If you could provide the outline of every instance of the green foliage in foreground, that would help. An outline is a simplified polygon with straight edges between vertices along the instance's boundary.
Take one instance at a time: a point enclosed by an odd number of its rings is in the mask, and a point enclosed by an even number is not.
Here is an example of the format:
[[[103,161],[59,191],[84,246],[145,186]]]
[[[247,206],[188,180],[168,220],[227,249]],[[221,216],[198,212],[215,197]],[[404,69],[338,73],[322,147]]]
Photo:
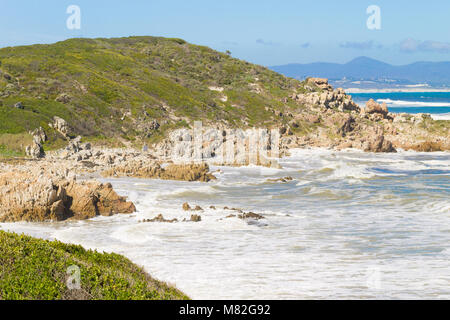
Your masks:
[[[41,300],[54,299],[144,299],[158,300],[188,299],[188,297],[175,288],[152,278],[140,268],[123,256],[112,253],[100,253],[96,251],[86,250],[80,246],[64,244],[58,241],[50,241],[38,239],[28,236],[0,231],[0,299],[37,299]],[[79,266],[81,273],[81,289],[69,290],[66,284],[68,277],[67,268],[73,265]]]

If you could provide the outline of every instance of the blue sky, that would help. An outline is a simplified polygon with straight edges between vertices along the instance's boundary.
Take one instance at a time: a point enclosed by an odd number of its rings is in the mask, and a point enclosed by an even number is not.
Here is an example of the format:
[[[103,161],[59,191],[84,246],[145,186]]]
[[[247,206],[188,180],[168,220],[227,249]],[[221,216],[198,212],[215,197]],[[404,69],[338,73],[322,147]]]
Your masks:
[[[417,1],[394,0],[351,0],[341,1],[323,0],[319,1],[287,0],[270,1],[264,0],[227,0],[223,1],[207,0],[147,0],[111,1],[99,0],[0,0],[0,47],[38,43],[50,43],[73,37],[111,37],[137,35],[148,35],[178,37],[193,43],[205,45],[221,51],[230,50],[233,56],[267,66],[298,62],[303,63],[322,61],[344,63],[358,56],[363,55],[395,64],[402,64],[418,61],[450,61],[450,18],[450,0]],[[78,5],[81,10],[81,30],[69,30],[66,26],[67,15],[66,10],[69,5]],[[381,10],[381,30],[369,30],[365,24],[369,16],[365,11],[369,5],[377,5]]]

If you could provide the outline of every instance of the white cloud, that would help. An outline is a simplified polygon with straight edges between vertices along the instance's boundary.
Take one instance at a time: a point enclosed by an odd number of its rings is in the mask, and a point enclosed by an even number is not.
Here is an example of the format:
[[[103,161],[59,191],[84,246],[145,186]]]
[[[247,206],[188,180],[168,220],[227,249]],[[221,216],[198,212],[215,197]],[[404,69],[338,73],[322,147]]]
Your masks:
[[[421,41],[410,38],[409,39],[403,40],[400,44],[400,50],[403,52],[412,53],[421,51],[446,53],[450,53],[450,43],[435,41],[431,41],[429,40],[425,41]]]

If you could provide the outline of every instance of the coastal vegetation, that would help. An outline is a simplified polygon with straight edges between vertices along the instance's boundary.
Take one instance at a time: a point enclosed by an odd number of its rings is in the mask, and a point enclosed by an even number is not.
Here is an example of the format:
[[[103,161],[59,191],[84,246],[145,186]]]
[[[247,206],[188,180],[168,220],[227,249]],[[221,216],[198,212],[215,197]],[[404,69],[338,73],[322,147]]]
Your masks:
[[[191,119],[207,122],[223,121],[232,126],[240,127],[281,122],[280,112],[287,106],[281,100],[293,90],[302,88],[301,82],[283,76],[266,68],[233,58],[229,54],[218,52],[206,47],[190,44],[180,39],[152,37],[130,37],[110,39],[72,39],[48,45],[9,47],[0,49],[0,134],[22,135],[41,126],[46,133],[55,136],[43,147],[49,151],[63,138],[48,125],[54,116],[66,119],[73,133],[95,141],[104,140],[107,145],[111,139],[119,137],[127,141],[156,142],[163,138],[166,132],[181,126],[188,126]],[[6,155],[18,150],[21,143],[2,144],[2,154]],[[150,127],[146,124],[150,119],[155,125]],[[270,113],[266,107],[280,111]]]
[[[43,240],[4,231],[0,231],[0,299],[16,300],[23,299],[29,300],[80,299],[86,300],[102,299],[127,300],[131,299],[160,300],[189,299],[186,295],[172,286],[153,278],[142,269],[123,256],[113,253],[101,253],[91,250],[87,250],[78,245],[65,244],[58,241]],[[80,287],[69,289],[67,282],[72,273],[67,271],[70,266],[76,266],[80,272]]]
[[[300,137],[300,142],[290,138],[290,147],[306,145],[334,147],[349,146],[369,151],[395,150],[391,148],[367,147],[366,139],[376,131],[378,136],[386,135],[396,148],[408,148],[415,145],[417,136],[424,142],[430,141],[443,144],[443,149],[448,150],[449,121],[439,122],[426,118],[388,114],[388,110],[374,110],[364,113],[343,90],[331,88],[326,79],[317,78],[300,81],[281,75],[267,68],[234,58],[228,53],[219,52],[204,46],[190,44],[181,39],[141,36],[124,38],[98,39],[75,38],[52,44],[0,48],[0,158],[21,157],[32,139],[31,131],[41,127],[47,137],[41,142],[42,152],[65,147],[68,138],[81,136],[83,141],[111,147],[154,145],[162,141],[175,129],[192,127],[193,120],[201,120],[205,126],[247,129],[251,127],[278,128],[285,134]],[[56,117],[67,121],[67,132],[62,133],[51,125]]]

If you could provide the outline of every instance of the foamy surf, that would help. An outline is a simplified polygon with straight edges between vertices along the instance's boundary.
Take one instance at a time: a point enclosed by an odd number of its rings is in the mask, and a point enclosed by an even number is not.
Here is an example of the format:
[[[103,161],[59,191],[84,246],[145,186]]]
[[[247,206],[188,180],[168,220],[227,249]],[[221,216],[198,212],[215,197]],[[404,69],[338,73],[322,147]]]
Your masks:
[[[447,113],[443,114],[433,114],[431,115],[434,120],[450,120],[450,113]]]
[[[450,103],[444,102],[434,102],[414,101],[399,100],[385,99],[377,99],[377,102],[381,103],[385,103],[388,105],[398,106],[419,107],[450,107]]]
[[[208,184],[138,179],[108,179],[119,193],[135,201],[138,210],[135,214],[96,218],[88,221],[47,224],[0,224],[1,228],[45,238],[80,244],[88,248],[123,254],[158,278],[174,284],[194,299],[267,299],[346,298],[350,299],[415,298],[449,298],[450,268],[449,255],[450,231],[447,222],[450,217],[450,154],[444,152],[434,153],[400,152],[396,154],[371,154],[353,150],[341,152],[324,149],[297,149],[280,161],[283,168],[274,170],[250,166],[237,168],[217,167],[223,173],[217,175],[218,180]],[[264,220],[242,220],[235,216],[239,213],[231,207],[264,215]],[[167,219],[179,219],[176,223],[141,222],[153,218],[161,214]],[[184,211],[181,206],[184,202],[202,207],[203,211]],[[267,179],[281,178],[291,176],[293,181],[267,183]],[[201,215],[201,222],[182,222],[190,219],[191,214]],[[370,283],[374,275],[381,280],[377,283]]]

